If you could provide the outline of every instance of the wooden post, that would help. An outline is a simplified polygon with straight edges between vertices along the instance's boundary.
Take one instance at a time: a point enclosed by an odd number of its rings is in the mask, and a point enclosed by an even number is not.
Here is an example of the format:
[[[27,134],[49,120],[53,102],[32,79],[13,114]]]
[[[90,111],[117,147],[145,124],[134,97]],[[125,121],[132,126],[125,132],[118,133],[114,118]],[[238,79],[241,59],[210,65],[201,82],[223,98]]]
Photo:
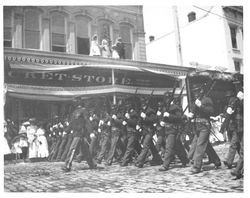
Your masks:
[[[173,7],[173,12],[174,24],[175,32],[176,44],[177,54],[177,58],[178,64],[182,66],[183,64],[182,54],[181,41],[179,26],[178,15],[177,10],[177,6],[173,6],[172,9]]]

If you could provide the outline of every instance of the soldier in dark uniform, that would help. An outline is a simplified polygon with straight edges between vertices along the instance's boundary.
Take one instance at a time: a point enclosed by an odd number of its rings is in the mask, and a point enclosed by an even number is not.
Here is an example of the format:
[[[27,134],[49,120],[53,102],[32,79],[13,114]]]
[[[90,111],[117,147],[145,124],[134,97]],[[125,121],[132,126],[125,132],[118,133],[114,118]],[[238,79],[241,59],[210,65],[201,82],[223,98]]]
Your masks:
[[[98,125],[100,120],[99,119],[99,118],[96,113],[95,113],[91,111],[90,114],[90,122],[92,126],[92,130],[93,130],[91,134],[90,135],[90,152],[93,157],[95,157],[97,153],[98,148],[98,144],[100,140],[100,132],[98,132]]]
[[[111,139],[111,118],[110,114],[106,111],[104,111],[99,123],[99,128],[101,131],[102,140],[101,141],[101,149],[98,155],[97,159],[97,163],[100,164],[105,156],[105,153],[108,152],[109,147]]]
[[[123,143],[120,138],[121,138],[122,127],[123,117],[120,111],[119,110],[117,105],[112,105],[111,114],[111,144],[105,165],[111,165],[113,160],[113,158],[115,154],[116,149],[119,147],[123,150],[125,149]]]
[[[194,161],[195,153],[197,142],[199,135],[196,130],[197,126],[198,126],[202,125],[205,127],[207,126],[207,128],[211,133],[211,127],[210,121],[208,126],[202,121],[204,121],[204,119],[200,119],[200,116],[198,119],[194,119],[192,123],[192,127],[194,135],[190,148],[188,154],[188,158],[191,162],[192,163]],[[217,169],[221,167],[221,161],[218,155],[214,149],[212,145],[209,141],[209,138],[208,140],[205,152],[206,153],[208,157],[208,161],[203,164],[207,164],[206,165],[213,163],[214,164],[214,168]],[[200,88],[195,86],[193,90],[194,96],[195,99],[199,97],[199,96],[204,90]],[[202,114],[202,117],[206,117],[206,115],[204,112],[199,114]],[[202,123],[204,124],[199,124],[197,125],[197,123]],[[195,105],[192,107],[196,108]],[[210,109],[209,108],[205,108],[208,109]],[[209,97],[204,97],[207,98]],[[207,106],[209,107],[209,105]],[[205,101],[206,103],[206,100]]]
[[[65,171],[70,171],[72,165],[73,159],[75,155],[76,150],[80,145],[80,148],[86,156],[86,160],[91,170],[92,169],[96,168],[96,164],[94,162],[89,150],[89,146],[87,141],[87,137],[88,137],[91,131],[90,128],[89,117],[87,109],[83,107],[81,103],[82,103],[80,98],[76,98],[75,102],[78,104],[75,110],[73,111],[69,125],[66,129],[66,132],[73,131],[73,138],[65,163],[65,167],[63,167],[64,172]]]
[[[149,163],[152,165],[158,165],[162,164],[162,160],[153,142],[153,138],[155,130],[154,127],[154,123],[156,123],[157,122],[156,111],[152,108],[150,103],[148,102],[150,101],[144,101],[146,102],[142,102],[142,110],[140,114],[140,121],[143,137],[143,148],[141,152],[136,161],[135,166],[139,167],[137,168],[142,168],[144,164],[149,151],[150,150],[153,157],[152,156],[152,161]]]
[[[204,96],[200,101],[198,97],[201,91],[205,90],[193,89],[195,102],[193,106],[191,107],[191,111],[187,116],[190,118],[194,118],[195,126],[195,136],[191,146],[190,151],[194,150],[193,158],[194,162],[193,167],[191,171],[192,174],[195,174],[201,172],[202,162],[204,156],[209,142],[209,137],[211,129],[211,125],[209,120],[213,113],[214,112],[213,103],[212,99],[206,96]]]
[[[58,148],[61,142],[61,137],[59,125],[59,118],[56,114],[53,118],[52,124],[50,128],[52,144],[50,150],[48,160],[50,161],[55,160],[56,155],[58,151]]]
[[[71,131],[64,131],[67,133],[67,137],[68,141],[67,139],[67,144],[66,144],[63,152],[61,156],[60,161],[65,161],[71,145],[73,138],[73,130],[69,130]]]
[[[232,111],[235,111],[236,105],[238,102],[238,98],[234,95],[233,91],[227,91],[225,97],[226,97],[228,102],[227,106],[225,110],[225,117],[228,116],[230,117],[230,120],[227,127],[227,135],[229,139],[230,143],[230,145],[226,159],[223,162],[226,167],[227,165],[227,168],[231,169],[233,164],[236,153],[236,152],[240,153],[240,139],[239,135],[237,131],[237,125],[235,117],[237,115]]]
[[[67,120],[64,120],[63,125],[62,140],[60,145],[59,148],[56,159],[56,161],[61,161],[61,158],[65,148],[67,144],[68,139],[68,135],[65,131],[66,127],[67,129],[68,124]]]
[[[63,132],[64,130],[63,125],[60,120],[58,116],[56,116],[56,124],[54,125],[56,132],[56,143],[53,154],[51,157],[52,162],[53,161],[56,160],[58,153],[60,149],[60,146],[62,142]]]
[[[131,162],[134,154],[137,153],[138,156],[140,152],[140,150],[138,150],[139,140],[140,135],[138,131],[140,127],[136,124],[138,124],[139,116],[137,111],[130,105],[128,106],[127,107],[127,111],[124,116],[125,118],[124,122],[123,120],[123,125],[125,125],[127,130],[127,139],[128,139],[125,153],[122,159],[121,166],[127,166],[129,162]]]
[[[227,112],[228,113],[233,116],[236,122],[236,131],[240,141],[240,156],[238,161],[237,162],[236,168],[232,171],[231,172],[232,175],[237,177],[235,178],[238,179],[243,177],[244,166],[243,168],[244,149],[243,128],[243,109],[244,111],[243,104],[244,104],[243,97],[243,91],[239,91],[237,94],[237,98],[238,100],[235,107],[229,105]]]
[[[178,105],[173,102],[170,97],[167,97],[167,99],[166,104],[170,104],[169,107],[165,107],[164,111],[162,112],[164,120],[161,122],[164,122],[165,132],[165,143],[166,141],[165,149],[165,153],[164,157],[163,166],[158,170],[161,171],[167,171],[172,160],[175,154],[177,154],[181,161],[184,167],[188,163],[188,159],[184,147],[180,141],[177,137],[179,132],[179,127],[183,120],[183,117],[182,108]]]
[[[158,109],[156,114],[157,116],[158,122],[157,120],[156,131],[157,139],[156,144],[155,146],[159,153],[163,153],[161,154],[163,155],[165,151],[165,134],[163,118],[163,104],[162,102],[158,102]]]

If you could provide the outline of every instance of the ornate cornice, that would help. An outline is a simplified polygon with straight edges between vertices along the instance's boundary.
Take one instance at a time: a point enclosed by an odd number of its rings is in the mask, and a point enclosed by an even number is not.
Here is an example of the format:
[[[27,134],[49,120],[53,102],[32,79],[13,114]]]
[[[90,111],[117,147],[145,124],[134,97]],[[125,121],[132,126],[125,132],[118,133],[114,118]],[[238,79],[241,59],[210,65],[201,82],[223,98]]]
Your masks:
[[[4,48],[4,60],[9,61],[15,61],[25,63],[49,64],[62,65],[86,65],[97,64],[102,65],[100,64],[106,65],[110,64],[111,65],[124,65],[137,67],[143,69],[153,69],[154,71],[163,72],[167,73],[171,75],[178,76],[186,75],[186,73],[194,68],[172,65],[159,64],[147,62],[134,61],[132,60],[117,59],[98,57],[94,57],[86,55],[69,54],[65,53],[51,52],[35,50],[22,49]]]

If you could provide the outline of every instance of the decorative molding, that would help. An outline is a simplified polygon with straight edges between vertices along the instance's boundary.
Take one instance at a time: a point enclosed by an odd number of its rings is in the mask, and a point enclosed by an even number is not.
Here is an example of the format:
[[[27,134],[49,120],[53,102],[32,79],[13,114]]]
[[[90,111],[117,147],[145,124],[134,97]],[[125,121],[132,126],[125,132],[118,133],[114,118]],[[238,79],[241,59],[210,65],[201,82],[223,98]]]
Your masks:
[[[46,64],[67,65],[75,65],[79,64],[84,65],[92,65],[90,64],[99,65],[120,65],[133,66],[144,69],[152,69],[156,71],[168,73],[175,76],[181,75],[186,75],[187,71],[194,70],[194,68],[174,65],[167,65],[147,62],[137,61],[122,59],[109,59],[101,57],[93,57],[86,55],[69,54],[63,53],[50,52],[35,50],[20,49],[8,48],[4,48],[4,60],[9,61],[14,61],[32,63]]]

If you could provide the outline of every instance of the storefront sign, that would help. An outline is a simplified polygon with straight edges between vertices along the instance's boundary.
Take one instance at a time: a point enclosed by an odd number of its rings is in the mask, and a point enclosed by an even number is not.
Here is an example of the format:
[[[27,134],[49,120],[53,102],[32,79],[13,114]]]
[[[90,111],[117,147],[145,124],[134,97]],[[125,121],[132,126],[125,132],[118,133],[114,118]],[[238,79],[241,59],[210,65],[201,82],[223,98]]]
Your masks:
[[[11,69],[5,72],[5,82],[15,84],[22,84],[38,86],[73,87],[84,87],[93,86],[108,85],[112,85],[112,69],[108,68],[102,69],[104,68],[83,67],[64,71],[48,72],[33,72]],[[174,81],[170,76],[156,74],[149,72],[121,70],[116,69],[118,70],[114,70],[114,76],[115,84],[120,85],[132,86],[143,87],[151,87],[168,88],[173,87]]]

